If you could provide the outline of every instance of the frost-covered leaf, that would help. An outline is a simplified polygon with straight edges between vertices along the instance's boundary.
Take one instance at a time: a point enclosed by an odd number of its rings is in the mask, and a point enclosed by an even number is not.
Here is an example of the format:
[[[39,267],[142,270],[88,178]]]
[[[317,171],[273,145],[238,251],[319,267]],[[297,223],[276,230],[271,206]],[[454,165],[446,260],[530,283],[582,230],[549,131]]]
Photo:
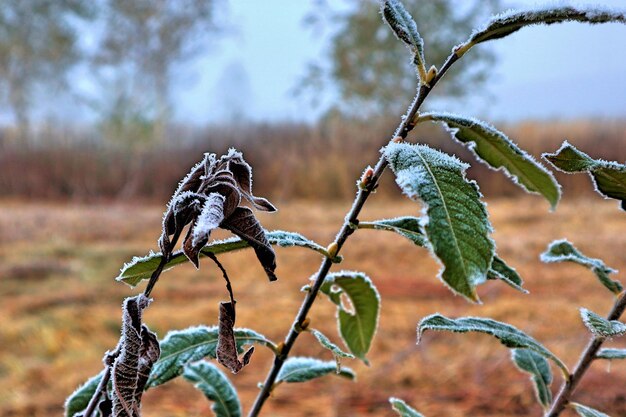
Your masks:
[[[580,311],[581,317],[585,325],[596,337],[605,338],[609,338],[619,336],[626,334],[626,324],[616,320],[610,320],[610,321],[587,309],[581,307]]]
[[[205,246],[209,239],[211,232],[219,227],[224,218],[224,209],[225,197],[217,193],[210,193],[207,197],[198,215],[189,229],[183,244],[183,251],[187,258],[198,268],[199,266],[199,251]]]
[[[615,294],[620,294],[623,289],[623,287],[619,281],[610,279],[609,275],[618,272],[607,266],[602,260],[588,257],[584,255],[571,243],[564,239],[555,241],[550,244],[545,252],[541,254],[540,259],[544,262],[548,263],[553,262],[573,262],[584,266],[590,269],[597,277],[600,282],[609,290]]]
[[[216,354],[218,338],[218,326],[201,326],[180,330],[170,331],[161,342],[161,358],[155,363],[147,387],[154,387],[162,384],[182,374],[184,366],[188,363],[197,361],[205,357],[216,358]],[[265,346],[272,346],[271,342],[262,335],[250,329],[241,328],[234,330],[234,335],[237,345],[238,353],[242,354],[244,345],[258,344]]]
[[[610,417],[610,416],[606,414],[594,409],[584,405],[576,403],[570,403],[573,409],[577,412],[579,416],[584,417]]]
[[[461,55],[474,45],[483,42],[505,37],[527,26],[542,24],[547,25],[566,22],[579,22],[592,24],[614,22],[626,23],[626,16],[623,12],[597,6],[583,7],[561,6],[557,4],[538,7],[528,10],[517,10],[505,12],[494,16],[484,25],[473,32],[468,41],[456,48],[457,54]]]
[[[386,0],[381,3],[381,12],[384,19],[398,38],[410,49],[414,56],[414,62],[417,67],[421,79],[424,80],[426,75],[424,53],[423,49],[424,45],[423,40],[418,32],[416,23],[400,1],[398,0]]]
[[[162,256],[160,253],[152,253],[144,257],[135,257],[128,263],[124,265],[116,279],[133,287],[137,285],[143,280],[149,279],[154,271],[160,263]],[[270,244],[285,247],[305,247],[316,251],[327,257],[328,253],[325,248],[298,233],[282,231],[272,231],[270,232],[265,232],[266,237]],[[250,247],[248,243],[238,237],[234,237],[219,241],[214,241],[203,247],[198,256],[205,257],[207,253],[218,254],[234,251]],[[165,266],[164,271],[168,270],[176,266],[188,262],[182,251],[177,251],[172,254],[170,260]]]
[[[552,373],[548,362],[543,356],[529,349],[513,349],[512,354],[512,360],[519,369],[530,374],[534,385],[536,397],[545,410],[551,405],[552,399],[552,394],[550,390],[550,386],[552,382]]]
[[[515,269],[506,264],[499,256],[495,255],[493,259],[491,268],[488,272],[488,279],[494,279],[500,280],[504,282],[513,288],[523,293],[527,293],[529,292],[522,287],[523,281]]]
[[[86,409],[104,374],[104,370],[97,375],[89,379],[82,385],[75,390],[65,401],[65,417],[72,417],[76,414]]]
[[[380,306],[380,298],[377,290],[370,278],[363,273],[351,271],[342,271],[337,273],[328,274],[320,290],[330,298],[338,307],[338,323],[340,335],[353,355],[367,363],[366,355],[369,350],[378,325],[378,321]],[[345,305],[341,297],[342,293],[349,299],[350,305]]]
[[[592,177],[597,192],[606,197],[616,199],[620,201],[622,209],[626,211],[626,165],[592,158],[572,145],[565,141],[559,149],[553,154],[546,153],[542,156],[549,161],[556,167],[566,173],[586,172]]]
[[[235,389],[228,379],[216,366],[204,361],[190,363],[185,366],[183,376],[204,394],[207,399],[214,402],[211,408],[217,417],[240,417],[242,414],[241,405]]]
[[[423,415],[412,408],[406,404],[406,402],[400,399],[392,397],[393,398],[389,398],[389,401],[392,406],[392,409],[397,412],[400,417],[423,417]]]
[[[529,349],[546,358],[550,359],[567,374],[567,367],[551,352],[540,343],[533,338],[513,326],[489,318],[473,317],[467,317],[455,319],[451,319],[438,314],[433,314],[422,319],[418,325],[418,333],[417,342],[419,343],[423,333],[427,330],[447,331],[463,333],[470,332],[477,332],[491,335],[498,339],[502,344],[509,348],[516,348]]]
[[[603,348],[596,354],[596,358],[601,359],[611,360],[616,359],[626,359],[626,349],[610,348]]]
[[[479,299],[474,287],[486,281],[495,251],[494,242],[490,237],[491,229],[485,206],[480,199],[481,195],[475,182],[466,180],[465,171],[468,165],[451,156],[423,145],[391,143],[384,150],[384,154],[396,176],[396,181],[405,194],[414,200],[418,198],[426,204],[425,216],[427,220],[425,229],[428,240],[435,254],[444,266],[441,277],[452,290],[475,302]]]
[[[333,374],[353,380],[357,377],[350,368],[341,368],[338,373],[335,361],[323,361],[315,358],[299,357],[290,357],[285,362],[279,373],[276,382],[285,382],[289,383],[304,382],[329,374]]]
[[[452,137],[468,147],[478,159],[497,170],[503,170],[517,184],[524,188],[527,192],[542,194],[547,200],[554,209],[560,199],[560,188],[553,175],[530,155],[522,150],[504,134],[491,125],[478,120],[448,113],[426,113],[420,117],[444,123],[450,131]]]
[[[222,223],[222,227],[232,232],[248,243],[254,250],[270,281],[278,280],[274,273],[276,266],[276,261],[275,254],[265,234],[265,232],[251,210],[246,207],[237,207],[231,216]]]
[[[113,415],[117,417],[134,417],[139,414],[143,392],[153,365],[159,357],[160,353],[159,344],[155,334],[149,331],[148,327],[142,324],[142,312],[149,304],[151,300],[141,294],[135,297],[127,298],[124,303],[123,310],[122,333],[118,346],[114,354],[115,358],[111,372],[112,386],[113,384],[112,395]]]
[[[358,227],[364,229],[371,229],[391,231],[396,233],[408,239],[418,246],[423,247],[427,245],[426,237],[422,231],[419,218],[410,216],[397,217],[399,218],[378,220],[371,222],[360,222]]]
[[[345,352],[335,344],[330,341],[323,333],[315,329],[311,329],[310,331],[313,336],[317,339],[321,346],[329,350],[333,355],[335,359],[337,370],[340,370],[341,366],[341,358],[349,358],[353,359],[355,357],[352,354]]]
[[[240,360],[238,355],[239,347],[236,340],[234,332],[234,326],[236,318],[236,313],[234,301],[230,302],[221,302],[219,312],[218,340],[216,354],[218,362],[228,368],[233,373],[237,373],[248,364],[254,351],[254,346],[252,346],[245,352]]]
[[[366,229],[385,230],[394,232],[410,240],[417,246],[424,247],[428,247],[428,242],[421,229],[420,219],[412,216],[405,216],[391,219],[378,220],[370,222],[359,222],[358,227],[361,229]],[[495,255],[487,275],[487,279],[494,280],[501,280],[513,288],[521,292],[528,293],[522,286],[524,282],[515,269],[506,264],[502,259]]]

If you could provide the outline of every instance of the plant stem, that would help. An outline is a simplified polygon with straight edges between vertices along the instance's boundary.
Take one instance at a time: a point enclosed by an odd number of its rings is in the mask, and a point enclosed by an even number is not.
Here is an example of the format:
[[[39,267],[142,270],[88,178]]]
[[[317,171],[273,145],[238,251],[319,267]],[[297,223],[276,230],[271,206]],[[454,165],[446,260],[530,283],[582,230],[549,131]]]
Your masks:
[[[596,354],[606,339],[599,337],[593,337],[589,342],[582,354],[573,372],[563,384],[549,411],[545,416],[548,417],[558,417],[569,403],[572,396],[576,388],[593,361],[596,359]],[[611,311],[607,317],[608,320],[618,320],[626,309],[626,291],[623,291],[617,299]]]
[[[302,324],[306,318],[332,265],[331,259],[326,257],[322,262],[312,285],[303,302],[280,351],[275,357],[274,362],[248,416],[257,417],[275,385],[275,381],[299,334]],[[382,155],[378,161],[368,184],[360,188],[340,230],[336,237],[334,242],[337,246],[337,255],[348,238],[355,230],[353,225],[358,223],[358,216],[368,198],[375,189],[388,164],[387,160]],[[397,138],[405,139],[409,133],[416,125],[416,116],[420,107],[435,85],[459,57],[453,52],[445,62],[438,73],[429,85],[421,85],[415,98],[394,134],[393,141]]]
[[[104,374],[99,383],[94,394],[90,400],[87,407],[82,415],[85,417],[91,417],[96,409],[100,401],[100,397],[105,390],[108,383],[110,379],[111,373],[111,366],[106,366]]]

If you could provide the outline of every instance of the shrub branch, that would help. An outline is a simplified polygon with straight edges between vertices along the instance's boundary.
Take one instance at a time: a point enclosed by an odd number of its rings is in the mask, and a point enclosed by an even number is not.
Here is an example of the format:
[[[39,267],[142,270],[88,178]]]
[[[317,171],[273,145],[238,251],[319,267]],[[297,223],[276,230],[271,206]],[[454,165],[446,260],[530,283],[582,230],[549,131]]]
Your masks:
[[[563,384],[550,409],[545,417],[555,417],[559,416],[570,402],[572,396],[575,390],[592,363],[596,358],[597,353],[604,342],[607,339],[603,337],[593,337],[589,342],[582,354],[573,372]],[[622,315],[626,309],[626,291],[623,291],[616,301],[611,311],[607,317],[608,320],[618,320]]]
[[[333,263],[327,256],[322,262],[319,269],[314,278],[314,282],[303,301],[289,332],[280,351],[275,357],[274,362],[266,378],[250,412],[248,417],[254,417],[258,416],[265,402],[276,385],[275,381],[298,336],[305,320]],[[350,235],[355,231],[354,224],[358,224],[358,217],[365,203],[376,187],[380,178],[388,165],[387,158],[380,156],[370,180],[365,186],[360,188],[340,230],[334,241],[338,253]],[[418,121],[417,116],[419,108],[437,83],[449,69],[460,58],[453,52],[447,59],[430,83],[420,85],[418,92],[407,113],[396,130],[392,140],[405,139],[409,133],[416,125]]]

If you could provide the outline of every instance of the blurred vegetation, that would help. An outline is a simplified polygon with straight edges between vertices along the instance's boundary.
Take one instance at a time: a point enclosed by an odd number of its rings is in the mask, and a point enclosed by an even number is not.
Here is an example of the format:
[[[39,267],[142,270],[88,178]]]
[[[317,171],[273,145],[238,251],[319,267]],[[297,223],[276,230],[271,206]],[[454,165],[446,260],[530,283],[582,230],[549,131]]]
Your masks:
[[[330,83],[339,85],[339,96],[334,109],[349,115],[365,119],[373,115],[384,116],[403,114],[414,93],[417,75],[415,69],[404,46],[386,25],[381,25],[379,0],[349,0],[347,9],[338,12],[335,4],[322,0],[306,20],[315,31],[332,31],[326,63],[310,63],[306,77],[296,92],[313,95]],[[473,29],[490,15],[502,9],[500,0],[488,0],[473,2],[453,0],[424,1],[418,0],[407,0],[402,3],[414,18],[427,46],[425,53],[427,66],[442,64],[455,45],[466,39]],[[488,72],[484,69],[494,63],[496,57],[489,49],[479,48],[473,52],[472,60],[456,68],[447,75],[438,89],[438,94],[454,97],[459,97],[469,93],[469,86],[475,91],[485,82]]]
[[[175,138],[186,138],[143,149],[139,152],[129,152],[122,143],[117,146],[90,139],[89,131],[63,130],[53,127],[45,132],[46,141],[38,144],[0,145],[0,187],[5,198],[82,200],[140,198],[162,202],[168,199],[179,180],[204,152],[222,153],[230,147],[240,148],[255,170],[255,192],[277,199],[305,198],[342,199],[353,197],[355,190],[354,178],[358,178],[367,162],[377,160],[381,144],[385,142],[395,123],[392,119],[363,122],[337,117],[329,117],[318,125],[292,124],[248,124],[234,128],[216,126],[205,129],[193,129],[183,125],[171,129]],[[538,159],[542,152],[553,152],[565,139],[593,157],[621,161],[626,160],[626,121],[603,121],[531,122],[497,126]],[[488,196],[518,196],[523,193],[503,175],[493,175],[485,165],[477,164],[469,170],[470,176],[480,181],[482,192]],[[433,144],[470,162],[474,158],[467,149],[451,140],[449,134],[436,125],[423,124],[408,139]],[[557,178],[564,188],[565,198],[592,193],[587,176],[575,176],[556,173]],[[394,183],[383,186],[377,194],[388,197],[396,197],[400,195]],[[9,132],[0,130],[0,144]]]
[[[171,91],[175,69],[192,58],[201,50],[207,50],[208,37],[216,32],[214,9],[217,1],[209,0],[54,0],[5,0],[0,5],[0,106],[11,111],[17,132],[11,137],[22,142],[32,135],[32,119],[36,109],[61,105],[60,96],[71,96],[80,100],[98,113],[100,121],[96,127],[105,138],[135,147],[147,141],[163,141],[171,114]],[[80,84],[86,80],[75,72],[81,68],[92,76],[96,91],[92,96],[79,92]]]

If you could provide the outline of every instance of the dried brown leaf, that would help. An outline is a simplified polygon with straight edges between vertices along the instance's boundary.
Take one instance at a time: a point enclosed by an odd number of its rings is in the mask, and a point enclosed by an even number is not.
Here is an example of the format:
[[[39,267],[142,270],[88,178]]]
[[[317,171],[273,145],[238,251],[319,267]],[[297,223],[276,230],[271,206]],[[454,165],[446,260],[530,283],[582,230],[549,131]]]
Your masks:
[[[123,312],[122,335],[117,349],[119,353],[114,361],[112,373],[113,393],[112,400],[114,417],[140,417],[141,398],[143,391],[153,364],[158,359],[160,352],[158,341],[155,334],[149,331],[148,327],[141,324],[142,311],[149,305],[150,300],[141,293],[138,297],[127,298],[124,303]]]
[[[216,350],[216,354],[218,362],[236,374],[245,366],[248,364],[255,348],[251,347],[243,354],[241,361],[238,356],[237,346],[234,333],[234,327],[236,315],[234,302],[220,302],[218,334],[218,341]]]
[[[263,229],[251,210],[246,207],[238,207],[232,215],[223,221],[222,227],[231,231],[249,244],[254,249],[258,259],[262,265],[271,282],[277,279],[274,272],[276,268],[276,257],[274,251],[266,237]]]

